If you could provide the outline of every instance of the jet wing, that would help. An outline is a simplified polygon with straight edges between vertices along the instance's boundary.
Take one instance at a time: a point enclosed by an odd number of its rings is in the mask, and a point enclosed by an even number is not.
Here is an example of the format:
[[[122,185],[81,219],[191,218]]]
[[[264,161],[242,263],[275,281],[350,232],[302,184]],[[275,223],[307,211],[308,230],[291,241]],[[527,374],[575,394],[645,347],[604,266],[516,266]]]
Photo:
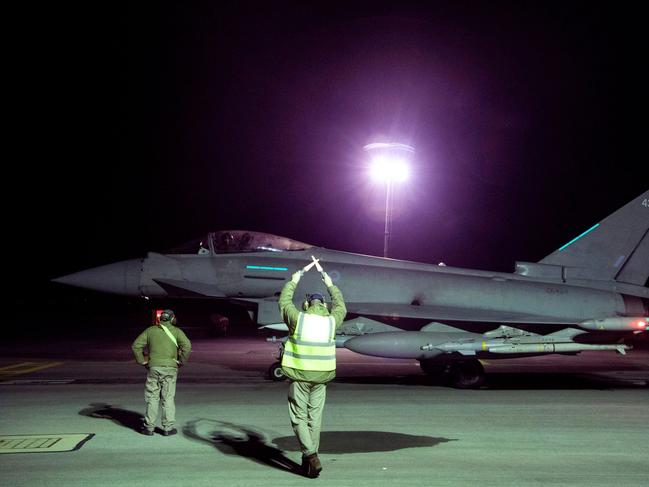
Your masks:
[[[454,321],[488,323],[533,324],[547,324],[562,325],[577,324],[577,321],[544,316],[540,316],[524,313],[451,307],[420,305],[413,305],[390,303],[364,303],[350,302],[345,304],[349,313],[365,316],[392,316],[396,317],[430,319],[431,321],[450,322]]]

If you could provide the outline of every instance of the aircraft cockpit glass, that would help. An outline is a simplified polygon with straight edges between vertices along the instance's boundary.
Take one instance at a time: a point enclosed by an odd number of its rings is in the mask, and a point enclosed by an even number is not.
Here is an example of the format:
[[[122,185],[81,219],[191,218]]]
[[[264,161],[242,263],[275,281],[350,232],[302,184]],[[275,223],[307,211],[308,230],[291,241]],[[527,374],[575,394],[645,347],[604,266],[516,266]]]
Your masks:
[[[196,239],[176,247],[167,251],[166,253],[171,254],[189,254],[208,255],[210,254],[209,245],[209,236],[205,236],[204,238]]]
[[[294,251],[307,249],[312,247],[312,245],[297,241],[287,238],[265,233],[257,232],[235,230],[233,231],[222,231],[211,234],[213,248],[215,253],[233,253],[256,252],[264,251],[273,252]]]

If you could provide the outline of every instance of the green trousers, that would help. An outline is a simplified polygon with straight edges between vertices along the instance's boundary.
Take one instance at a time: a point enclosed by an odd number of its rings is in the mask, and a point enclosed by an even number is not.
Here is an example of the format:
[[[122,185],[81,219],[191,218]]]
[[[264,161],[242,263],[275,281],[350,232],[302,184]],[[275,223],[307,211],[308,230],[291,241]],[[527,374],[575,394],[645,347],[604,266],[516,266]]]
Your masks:
[[[326,396],[326,384],[317,384],[306,382],[292,381],[289,386],[288,399],[288,405],[290,420],[295,434],[299,442],[301,451],[303,455],[309,455],[318,452],[319,446],[322,417]]]
[[[172,429],[175,423],[175,395],[178,369],[174,367],[149,367],[145,387],[145,395],[146,409],[144,425],[146,429],[153,430],[156,424],[159,407],[162,411],[161,420],[162,427],[165,431]]]

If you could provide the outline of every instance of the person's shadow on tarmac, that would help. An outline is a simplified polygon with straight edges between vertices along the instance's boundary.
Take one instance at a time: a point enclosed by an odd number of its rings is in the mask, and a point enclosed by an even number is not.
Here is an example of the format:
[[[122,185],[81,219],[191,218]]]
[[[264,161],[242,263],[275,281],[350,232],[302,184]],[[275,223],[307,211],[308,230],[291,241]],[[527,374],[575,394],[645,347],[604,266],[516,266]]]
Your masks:
[[[114,423],[139,432],[142,426],[144,418],[142,414],[140,413],[124,409],[105,403],[91,403],[89,407],[78,412],[82,415],[93,418],[102,418],[112,420]]]
[[[234,454],[251,459],[255,462],[300,475],[304,475],[300,465],[286,457],[283,452],[271,443],[264,434],[249,427],[226,422],[203,418],[187,423],[183,428],[184,435],[190,438],[208,443],[223,453],[230,455]]]

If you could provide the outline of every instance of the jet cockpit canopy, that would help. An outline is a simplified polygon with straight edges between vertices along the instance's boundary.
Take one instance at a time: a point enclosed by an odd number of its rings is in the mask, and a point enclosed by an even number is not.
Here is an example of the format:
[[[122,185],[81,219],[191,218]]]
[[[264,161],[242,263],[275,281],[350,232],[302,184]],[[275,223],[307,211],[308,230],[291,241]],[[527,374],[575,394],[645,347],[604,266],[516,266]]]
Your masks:
[[[309,249],[312,245],[287,238],[266,233],[241,230],[225,230],[227,231],[211,232],[202,238],[193,240],[170,250],[165,253],[174,254],[208,254],[213,253],[217,254],[232,253],[263,252],[274,252],[295,251]]]

